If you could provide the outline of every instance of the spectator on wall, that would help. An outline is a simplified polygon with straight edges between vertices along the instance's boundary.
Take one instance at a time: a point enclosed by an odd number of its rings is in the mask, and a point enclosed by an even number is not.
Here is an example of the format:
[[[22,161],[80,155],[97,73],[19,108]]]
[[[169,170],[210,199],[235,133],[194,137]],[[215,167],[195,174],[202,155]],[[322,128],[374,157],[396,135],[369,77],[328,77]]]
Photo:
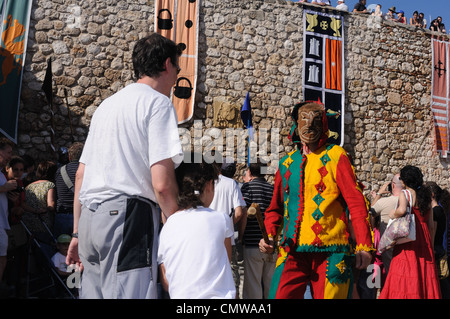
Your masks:
[[[322,6],[331,6],[331,4],[329,0],[312,0],[311,3],[314,4]]]
[[[355,4],[353,11],[355,14],[355,12],[360,13],[366,13],[367,11],[366,4],[366,0],[359,0],[359,2]]]
[[[398,20],[397,19],[395,13],[396,15],[396,7],[394,6],[392,6],[388,11],[384,17],[385,20],[394,21]]]
[[[375,10],[372,11],[371,15],[374,16],[383,17],[383,14],[381,10],[382,6],[379,4],[377,4]]]
[[[336,9],[342,10],[344,11],[348,11],[349,8],[348,7],[345,3],[345,0],[339,0],[337,1],[338,5],[337,4]]]
[[[397,12],[397,17],[398,15],[397,22],[404,24],[407,24],[407,22],[406,18],[404,14],[404,11],[400,10],[401,11]]]

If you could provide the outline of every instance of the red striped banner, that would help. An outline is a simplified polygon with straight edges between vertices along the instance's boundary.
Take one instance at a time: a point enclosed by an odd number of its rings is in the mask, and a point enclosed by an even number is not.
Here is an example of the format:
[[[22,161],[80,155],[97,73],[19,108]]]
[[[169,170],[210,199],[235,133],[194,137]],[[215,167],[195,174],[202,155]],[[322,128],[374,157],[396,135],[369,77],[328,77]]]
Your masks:
[[[436,150],[442,157],[446,158],[450,150],[449,125],[449,106],[450,96],[449,83],[450,85],[448,68],[449,62],[449,42],[439,40],[432,38],[432,103],[431,107],[433,115],[435,131],[435,136]]]

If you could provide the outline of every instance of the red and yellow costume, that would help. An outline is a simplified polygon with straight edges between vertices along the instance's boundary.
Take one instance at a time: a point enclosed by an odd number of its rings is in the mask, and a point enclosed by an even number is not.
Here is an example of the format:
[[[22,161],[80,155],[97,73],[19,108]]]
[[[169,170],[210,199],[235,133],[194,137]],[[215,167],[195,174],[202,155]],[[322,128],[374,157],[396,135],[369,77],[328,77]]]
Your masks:
[[[282,228],[276,272],[272,280],[270,298],[302,298],[307,284],[311,282],[315,298],[347,298],[351,284],[353,253],[360,250],[369,251],[373,250],[370,228],[367,220],[368,212],[366,202],[355,176],[354,171],[346,152],[342,147],[325,143],[326,139],[322,137],[318,149],[305,155],[299,150],[293,151],[281,159],[275,178],[274,192],[271,204],[265,214],[265,224],[269,236],[276,237],[277,233]],[[356,241],[355,248],[350,245],[350,233],[349,218]],[[325,114],[323,128],[327,128]]]

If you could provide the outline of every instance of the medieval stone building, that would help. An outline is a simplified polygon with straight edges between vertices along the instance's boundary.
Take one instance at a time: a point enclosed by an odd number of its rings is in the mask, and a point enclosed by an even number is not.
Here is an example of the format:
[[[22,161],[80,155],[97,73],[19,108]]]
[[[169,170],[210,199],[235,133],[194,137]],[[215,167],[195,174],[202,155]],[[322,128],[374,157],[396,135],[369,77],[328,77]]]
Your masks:
[[[55,114],[53,120],[57,147],[68,147],[74,141],[84,141],[88,133],[90,119],[102,100],[134,81],[131,65],[131,54],[135,41],[153,31],[155,22],[154,1],[148,0],[84,0],[35,0],[33,4],[20,107],[18,146],[21,154],[29,154],[38,159],[49,156],[51,112],[41,88],[49,57],[53,60],[54,97]],[[431,32],[389,22],[367,15],[346,13],[344,18],[345,34],[345,130],[344,147],[352,156],[358,178],[370,189],[377,188],[408,163],[422,168],[427,180],[435,181],[445,187],[450,187],[448,160],[435,153],[435,134],[430,106],[432,61],[431,52]],[[293,148],[288,136],[292,124],[289,115],[295,103],[302,101],[303,17],[305,5],[282,0],[223,1],[203,0],[200,8],[198,50],[198,76],[195,107],[193,119],[179,126],[186,132],[192,132],[195,126],[211,135],[223,133],[227,128],[243,129],[238,113],[247,92],[251,92],[254,127],[256,131],[264,129],[268,132],[267,141],[271,141],[270,132],[278,132],[275,150],[268,148],[268,156],[273,152],[280,158]]]

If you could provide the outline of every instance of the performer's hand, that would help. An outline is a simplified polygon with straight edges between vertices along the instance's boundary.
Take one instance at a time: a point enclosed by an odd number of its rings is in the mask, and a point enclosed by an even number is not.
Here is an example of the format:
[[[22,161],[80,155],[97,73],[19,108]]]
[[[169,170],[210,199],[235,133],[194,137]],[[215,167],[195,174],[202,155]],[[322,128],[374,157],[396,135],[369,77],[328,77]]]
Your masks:
[[[356,258],[355,261],[355,265],[356,269],[362,270],[365,269],[371,264],[372,260],[372,254],[366,251],[359,251],[355,253]]]
[[[260,252],[270,254],[272,254],[274,250],[273,243],[273,239],[271,238],[269,238],[269,244],[268,244],[263,240],[265,239],[261,239],[259,245]]]

